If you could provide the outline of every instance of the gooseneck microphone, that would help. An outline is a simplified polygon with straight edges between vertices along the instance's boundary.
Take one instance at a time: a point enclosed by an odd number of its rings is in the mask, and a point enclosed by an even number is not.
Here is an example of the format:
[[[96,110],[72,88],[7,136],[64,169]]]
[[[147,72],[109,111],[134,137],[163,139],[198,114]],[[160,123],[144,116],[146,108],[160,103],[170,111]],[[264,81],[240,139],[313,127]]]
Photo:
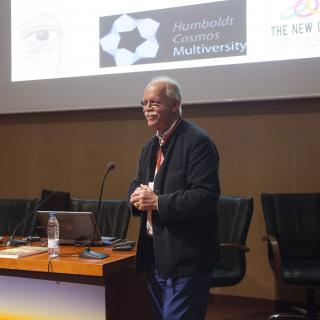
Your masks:
[[[96,209],[96,215],[97,223],[100,217],[101,206],[102,198],[103,191],[106,178],[108,176],[109,172],[115,168],[115,164],[113,162],[109,162],[106,167],[107,169],[105,174],[101,185],[99,197]]]
[[[108,256],[106,253],[94,251],[90,249],[92,242],[96,239],[98,232],[98,227],[96,223],[94,230],[94,233],[92,239],[89,244],[87,248],[79,254],[80,259],[81,258],[92,259],[103,259],[107,257]],[[102,201],[102,197],[105,181],[110,171],[111,171],[115,168],[115,164],[112,162],[108,162],[108,163],[106,167],[106,172],[103,178],[102,184],[101,185],[99,197],[96,209],[96,215],[95,213],[96,218],[96,222],[98,223],[100,219],[101,205]]]
[[[15,234],[20,227],[35,213],[39,210],[39,209],[49,198],[57,192],[58,191],[53,191],[47,195],[43,200],[38,203],[36,207],[32,210],[20,221],[13,231],[9,239],[6,244],[8,246],[13,246],[24,245],[28,242],[25,240],[14,239],[15,235]]]

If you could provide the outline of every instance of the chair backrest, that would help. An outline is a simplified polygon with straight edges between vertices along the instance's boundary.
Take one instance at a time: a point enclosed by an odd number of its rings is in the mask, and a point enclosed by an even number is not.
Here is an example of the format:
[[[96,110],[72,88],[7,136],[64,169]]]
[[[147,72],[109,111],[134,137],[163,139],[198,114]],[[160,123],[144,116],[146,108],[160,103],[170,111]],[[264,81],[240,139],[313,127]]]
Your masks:
[[[96,216],[97,221],[97,225],[101,234],[105,236],[113,236],[124,239],[126,237],[129,223],[130,215],[130,211],[126,201],[124,200],[102,200],[101,202],[100,213],[98,217]],[[90,211],[96,213],[97,205],[99,200],[85,199],[80,199],[72,198],[71,197],[69,211]]]
[[[221,195],[218,201],[217,209],[218,215],[219,232],[220,242],[225,243],[245,246],[253,211],[253,198],[249,197],[226,195]],[[236,247],[227,247],[221,246],[219,258],[215,266],[212,279],[212,286],[218,287],[234,285],[240,282],[244,277],[246,270],[246,263],[245,252]]]
[[[40,204],[39,211],[48,211],[53,210],[60,211],[64,211],[68,210],[70,199],[70,194],[69,192],[59,191],[55,191],[44,189],[43,188],[39,204]]]
[[[262,204],[266,227],[267,234],[272,235],[277,239],[280,247],[281,255],[282,259],[313,259],[320,256],[320,193],[287,193],[269,194],[263,193],[261,197]],[[273,256],[269,247],[269,260],[272,266]]]
[[[18,198],[14,199],[1,199],[0,204],[0,235],[11,235],[21,222],[22,224],[16,231],[15,235],[20,236],[26,236],[35,234],[36,219],[36,215],[32,213],[38,203],[38,199],[21,199]]]

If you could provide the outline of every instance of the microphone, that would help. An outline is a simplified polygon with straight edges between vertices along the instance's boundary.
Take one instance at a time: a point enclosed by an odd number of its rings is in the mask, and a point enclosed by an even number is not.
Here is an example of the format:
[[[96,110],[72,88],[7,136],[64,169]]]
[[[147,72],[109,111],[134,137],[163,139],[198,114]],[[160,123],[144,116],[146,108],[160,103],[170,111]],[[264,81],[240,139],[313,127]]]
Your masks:
[[[92,243],[96,238],[98,233],[98,226],[96,225],[94,230],[94,234],[92,239],[87,248],[79,254],[80,259],[81,258],[90,259],[103,259],[107,257],[108,256],[106,253],[93,251],[90,247],[91,247]],[[108,162],[106,168],[106,172],[103,178],[102,184],[101,185],[99,197],[96,209],[96,222],[98,223],[100,217],[102,198],[103,190],[105,182],[106,179],[110,171],[114,169],[116,165],[112,162]]]
[[[98,220],[100,217],[101,206],[102,198],[103,191],[106,178],[108,176],[109,172],[115,168],[115,164],[113,162],[109,162],[106,167],[107,169],[102,182],[100,192],[98,201],[96,209],[96,220],[98,223]]]
[[[12,234],[6,244],[6,246],[13,246],[24,245],[28,242],[25,240],[14,239],[15,235],[15,234],[20,227],[24,223],[36,212],[37,212],[42,205],[53,195],[58,191],[53,191],[48,195],[41,201],[38,204],[34,209],[27,214],[15,228],[12,233]]]

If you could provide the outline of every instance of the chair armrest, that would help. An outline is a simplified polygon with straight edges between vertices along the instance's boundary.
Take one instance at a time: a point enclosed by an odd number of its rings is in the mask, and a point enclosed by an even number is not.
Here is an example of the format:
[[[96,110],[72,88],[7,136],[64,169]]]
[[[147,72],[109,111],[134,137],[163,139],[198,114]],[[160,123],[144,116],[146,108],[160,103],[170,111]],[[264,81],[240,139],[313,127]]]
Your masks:
[[[229,248],[235,248],[239,250],[239,251],[248,252],[251,250],[248,247],[241,245],[233,243],[220,243],[220,247]]]
[[[281,275],[281,268],[282,264],[280,248],[279,244],[276,238],[272,235],[264,235],[262,239],[263,241],[267,241],[269,244],[271,248],[273,256],[273,261],[272,265],[274,269],[275,274],[278,280],[281,280],[282,276]]]

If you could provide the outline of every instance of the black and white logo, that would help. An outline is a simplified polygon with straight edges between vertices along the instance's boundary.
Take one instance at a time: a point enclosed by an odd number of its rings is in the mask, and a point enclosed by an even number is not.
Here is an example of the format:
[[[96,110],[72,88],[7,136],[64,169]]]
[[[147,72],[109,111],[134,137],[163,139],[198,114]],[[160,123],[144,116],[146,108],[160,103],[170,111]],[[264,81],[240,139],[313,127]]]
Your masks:
[[[143,58],[152,58],[156,57],[159,48],[159,44],[156,37],[156,34],[159,27],[160,23],[150,18],[140,19],[135,19],[126,14],[124,14],[115,20],[112,26],[111,31],[100,39],[100,44],[103,51],[109,54],[113,57],[114,61],[117,66],[126,66],[131,65]],[[134,32],[138,32],[139,37],[141,37],[142,42],[132,49],[128,43],[127,44],[123,41],[125,33],[131,33]]]

